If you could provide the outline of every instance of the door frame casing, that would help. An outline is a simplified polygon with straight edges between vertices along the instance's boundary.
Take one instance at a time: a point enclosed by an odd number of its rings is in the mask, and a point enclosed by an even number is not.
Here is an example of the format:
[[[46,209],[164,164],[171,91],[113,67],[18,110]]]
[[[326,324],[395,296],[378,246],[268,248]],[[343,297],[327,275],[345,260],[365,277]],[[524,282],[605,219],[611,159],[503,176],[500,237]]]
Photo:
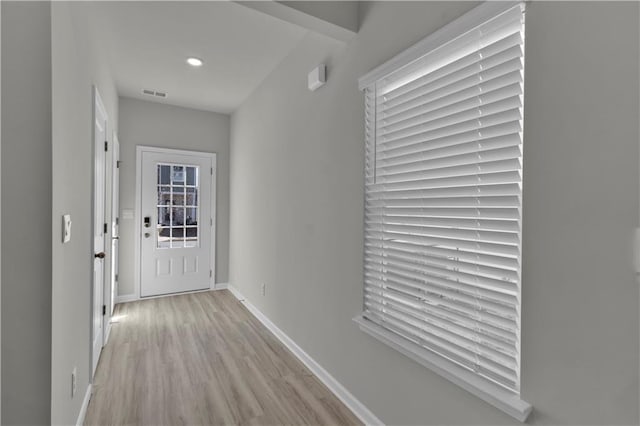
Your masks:
[[[92,85],[92,136],[91,140],[92,144],[92,182],[91,221],[91,254],[95,253],[96,216],[97,212],[96,207],[97,202],[96,185],[96,159],[98,151],[102,152],[102,141],[95,140],[95,132],[97,108],[99,108],[103,111],[105,118],[105,140],[108,140],[108,131],[109,119],[107,111],[97,86]],[[94,310],[95,306],[94,302],[96,287],[94,280],[95,276],[94,272],[95,262],[93,254],[90,259],[92,275],[90,297],[90,316],[91,322],[90,343],[90,354],[89,371],[90,383],[93,383],[95,371],[97,367],[96,357],[94,345],[95,339],[94,318],[95,314]],[[104,189],[102,206],[103,212],[103,221],[106,220],[106,185],[106,175],[107,159],[105,154],[103,158],[104,163],[103,168],[103,183]],[[106,269],[103,262],[102,275],[102,288],[100,292],[102,296],[102,306],[106,300],[104,299],[106,283]],[[105,343],[105,319],[103,315],[101,319],[102,325],[101,348],[98,355],[98,360]],[[106,241],[103,250],[106,250]],[[105,233],[103,240],[107,238]]]
[[[141,224],[142,218],[141,212],[142,192],[142,157],[144,152],[172,155],[182,155],[203,157],[210,158],[213,170],[211,177],[211,207],[210,205],[212,223],[211,227],[210,268],[212,273],[209,279],[209,290],[215,290],[216,266],[215,260],[216,254],[216,231],[217,215],[216,186],[217,164],[217,154],[213,152],[208,152],[157,147],[142,145],[136,145],[136,180],[134,213],[135,227],[135,251],[134,255],[135,263],[134,274],[135,300],[141,300],[141,275],[142,271],[141,264],[142,257],[141,244],[142,228]],[[165,295],[145,297],[145,299],[168,296],[173,294]]]
[[[105,198],[107,198],[107,192],[109,201],[105,203],[105,222],[108,223],[105,245],[105,252],[107,253],[108,265],[105,261],[104,276],[104,281],[103,304],[107,307],[106,314],[103,318],[103,329],[105,332],[103,337],[104,345],[107,344],[110,334],[112,317],[116,300],[113,289],[114,284],[113,280],[114,268],[119,261],[113,248],[114,225],[119,216],[119,181],[115,179],[119,171],[118,166],[120,153],[119,142],[116,130],[112,128],[108,142],[108,151],[105,157],[105,172],[109,172],[106,177],[105,184],[107,191],[105,191]]]

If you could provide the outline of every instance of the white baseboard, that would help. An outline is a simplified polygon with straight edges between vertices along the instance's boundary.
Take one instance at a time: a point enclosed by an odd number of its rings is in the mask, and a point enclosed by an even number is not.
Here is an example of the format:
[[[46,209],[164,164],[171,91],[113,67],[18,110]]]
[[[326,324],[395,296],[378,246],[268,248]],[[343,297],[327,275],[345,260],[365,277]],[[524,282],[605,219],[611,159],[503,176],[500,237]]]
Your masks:
[[[229,284],[227,288],[234,296],[235,298],[241,302],[244,302],[245,300],[244,296],[232,285]]]
[[[385,425],[372,412],[331,375],[318,363],[272,322],[258,309],[247,300],[234,286],[229,284],[227,288],[249,311],[253,315],[270,331],[279,339],[281,343],[285,346],[326,386],[366,425]]]
[[[76,424],[78,426],[83,426],[88,407],[92,392],[92,386],[93,385],[89,384],[86,391],[80,411],[78,417]]]
[[[126,295],[122,295],[116,296],[116,304],[123,303],[125,303],[135,301],[139,299],[136,295],[137,294],[130,294]]]
[[[228,289],[229,285],[229,283],[215,283],[214,286],[213,290],[219,290]]]

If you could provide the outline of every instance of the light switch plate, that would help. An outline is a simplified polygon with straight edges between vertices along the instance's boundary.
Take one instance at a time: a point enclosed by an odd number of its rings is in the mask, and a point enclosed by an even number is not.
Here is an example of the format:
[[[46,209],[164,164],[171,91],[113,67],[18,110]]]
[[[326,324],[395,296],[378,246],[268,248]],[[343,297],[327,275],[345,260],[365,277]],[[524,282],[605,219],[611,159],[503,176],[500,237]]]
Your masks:
[[[62,242],[65,243],[70,241],[71,237],[71,223],[72,225],[71,217],[69,214],[65,214],[64,216],[63,214],[62,227]]]

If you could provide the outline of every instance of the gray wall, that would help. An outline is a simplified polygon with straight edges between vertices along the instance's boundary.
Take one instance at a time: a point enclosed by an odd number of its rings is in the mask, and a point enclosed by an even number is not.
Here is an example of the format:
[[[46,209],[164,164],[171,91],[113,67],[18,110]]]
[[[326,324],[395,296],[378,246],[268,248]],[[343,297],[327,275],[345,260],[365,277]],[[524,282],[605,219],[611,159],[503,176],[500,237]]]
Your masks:
[[[2,2],[2,82],[2,157],[1,172],[2,216],[11,226],[3,226],[1,249],[3,257],[2,280],[2,420],[2,424],[48,424],[50,420],[51,396],[51,269],[52,256],[51,235],[51,155],[51,66],[50,3],[25,3]]]
[[[120,211],[127,209],[133,210],[135,206],[136,164],[136,146],[141,145],[217,153],[217,180],[216,267],[215,283],[228,283],[229,206],[229,135],[230,117],[227,115],[167,105],[128,98],[120,98],[120,127],[119,138],[121,150],[120,199]],[[119,295],[131,295],[135,293],[134,283],[135,255],[135,220],[123,218],[121,212],[120,217]]]
[[[117,119],[117,94],[109,72],[85,25],[83,5],[79,3],[53,2],[51,21],[52,71],[52,123],[53,171],[49,185],[52,195],[52,214],[49,219],[49,233],[51,237],[53,260],[52,276],[51,373],[51,420],[53,424],[75,424],[90,380],[90,349],[93,248],[92,230],[93,152],[93,101],[92,84],[97,87],[107,110],[109,120],[107,134],[109,140]],[[61,222],[63,214],[70,214],[72,219],[72,237],[70,242],[61,244]],[[71,397],[71,371],[77,367],[77,393]]]
[[[362,3],[360,33],[346,47],[312,34],[272,73],[232,117],[230,282],[387,424],[518,424],[515,420],[359,331],[350,319],[360,312],[362,303],[363,131],[363,95],[357,91],[357,78],[473,7],[470,3],[420,2]],[[632,265],[631,237],[638,224],[639,179],[638,166],[638,5],[634,3],[581,3],[533,2],[527,11],[523,256],[522,397],[535,406],[531,424],[638,425],[638,288]],[[320,62],[328,63],[328,85],[313,93],[306,89],[306,74]],[[259,284],[266,283],[266,295],[262,297]]]

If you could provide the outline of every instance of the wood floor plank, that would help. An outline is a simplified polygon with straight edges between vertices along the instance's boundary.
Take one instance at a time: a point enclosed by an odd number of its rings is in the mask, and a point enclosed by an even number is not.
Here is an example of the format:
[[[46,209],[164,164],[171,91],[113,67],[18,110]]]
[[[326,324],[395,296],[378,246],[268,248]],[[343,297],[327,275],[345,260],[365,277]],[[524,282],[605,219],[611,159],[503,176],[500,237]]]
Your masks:
[[[252,425],[256,426],[279,425],[361,425],[359,421],[314,375],[226,290],[179,295],[121,304],[116,307],[109,342],[103,350],[94,381],[93,390],[85,421],[85,425]]]

